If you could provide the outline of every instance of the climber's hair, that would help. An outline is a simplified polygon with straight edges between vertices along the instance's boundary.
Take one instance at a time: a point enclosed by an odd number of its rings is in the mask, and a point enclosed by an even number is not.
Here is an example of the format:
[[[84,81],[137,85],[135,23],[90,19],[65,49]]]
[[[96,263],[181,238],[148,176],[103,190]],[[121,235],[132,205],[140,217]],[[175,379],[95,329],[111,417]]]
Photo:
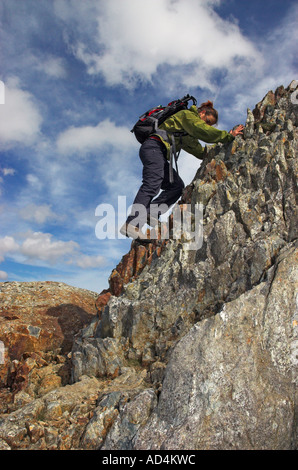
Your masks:
[[[208,101],[201,104],[198,108],[198,112],[205,111],[207,116],[213,116],[215,119],[216,120],[215,125],[218,121],[218,114],[217,110],[213,108],[213,102],[212,102],[208,100]]]

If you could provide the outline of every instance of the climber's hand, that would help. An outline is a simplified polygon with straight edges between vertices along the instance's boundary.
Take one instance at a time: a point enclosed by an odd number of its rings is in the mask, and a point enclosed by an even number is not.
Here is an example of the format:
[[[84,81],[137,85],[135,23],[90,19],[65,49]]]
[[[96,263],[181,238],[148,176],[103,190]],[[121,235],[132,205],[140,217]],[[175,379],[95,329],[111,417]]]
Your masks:
[[[243,127],[243,125],[239,125],[236,129],[230,131],[230,135],[231,133],[235,138],[238,135],[243,134],[244,125]]]

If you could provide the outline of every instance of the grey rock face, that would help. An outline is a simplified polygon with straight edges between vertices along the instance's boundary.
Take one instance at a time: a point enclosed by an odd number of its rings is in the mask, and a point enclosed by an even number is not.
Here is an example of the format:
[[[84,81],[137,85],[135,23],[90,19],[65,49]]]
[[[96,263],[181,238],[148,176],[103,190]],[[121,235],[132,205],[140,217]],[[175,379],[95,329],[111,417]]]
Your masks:
[[[191,204],[202,203],[204,207],[204,245],[197,251],[187,249],[187,243],[172,240],[167,245],[163,255],[152,262],[135,281],[127,284],[123,296],[112,297],[102,315],[100,322],[95,320],[96,329],[90,333],[96,338],[114,338],[113,347],[119,340],[123,351],[123,337],[129,340],[128,356],[141,361],[161,359],[170,344],[187,331],[195,321],[217,313],[224,302],[232,300],[261,281],[283,247],[297,237],[297,166],[294,124],[297,118],[297,110],[290,100],[290,92],[285,92],[268,115],[262,110],[264,116],[261,123],[254,122],[253,114],[249,111],[247,128],[253,129],[253,133],[245,138],[239,137],[229,146],[219,145],[210,149],[192,184]],[[274,132],[264,132],[262,126],[266,126],[268,120],[275,123]]]
[[[295,407],[297,403],[298,351],[297,344],[297,301],[298,279],[297,260],[298,250],[293,246],[282,251],[275,265],[270,271],[267,280],[225,305],[218,314],[194,325],[175,347],[168,364],[158,405],[146,424],[135,436],[134,447],[138,449],[263,449],[291,449],[297,441]]]
[[[123,415],[112,427],[103,448],[168,449],[288,449],[297,447],[297,428],[295,411],[297,376],[297,303],[297,252],[294,245],[297,235],[297,107],[291,101],[292,89],[280,87],[275,93],[271,92],[248,115],[244,136],[238,137],[228,146],[218,145],[211,148],[186,193],[190,204],[202,203],[204,207],[204,240],[199,250],[188,250],[187,241],[170,240],[161,256],[148,265],[136,280],[126,285],[123,295],[111,298],[96,325],[77,341],[73,350],[73,379],[78,380],[81,374],[107,376],[115,369],[115,360],[120,374],[127,360],[135,360],[148,369],[152,384],[162,390],[157,405],[146,422],[132,429]],[[93,362],[82,359],[90,346],[97,361],[106,365],[94,369]],[[128,433],[130,445],[123,439]]]
[[[249,110],[243,137],[239,136],[229,145],[211,145],[192,183],[186,189],[179,205],[191,204],[194,213],[196,204],[203,204],[203,238],[201,247],[191,250],[187,236],[165,242],[157,256],[143,257],[150,260],[135,279],[125,285],[121,296],[110,295],[90,324],[74,338],[71,362],[71,383],[36,398],[22,397],[27,404],[14,412],[0,416],[0,448],[126,450],[155,449],[193,450],[210,449],[298,449],[297,393],[298,363],[297,173],[297,138],[298,106],[291,100],[297,83],[293,82],[287,89],[280,87],[274,92],[269,92],[253,111]]]
[[[76,343],[73,350],[73,378],[78,381],[80,374],[107,376],[117,363],[119,374],[128,360],[135,360],[148,369],[153,386],[162,387],[157,406],[146,423],[142,423],[133,437],[125,418],[112,428],[103,448],[128,448],[121,437],[130,435],[130,448],[213,449],[288,449],[297,446],[295,407],[297,363],[297,320],[295,316],[297,288],[297,252],[294,247],[297,236],[297,106],[291,102],[292,90],[281,87],[274,93],[270,92],[248,116],[243,138],[238,136],[230,146],[219,145],[210,148],[187,193],[189,204],[201,203],[204,207],[204,236],[202,248],[190,251],[185,240],[169,240],[162,255],[147,266],[136,280],[126,285],[123,295],[111,298],[98,321]],[[92,344],[94,357],[102,361],[108,354],[111,360],[105,367],[94,370],[92,361],[83,361],[83,356]]]

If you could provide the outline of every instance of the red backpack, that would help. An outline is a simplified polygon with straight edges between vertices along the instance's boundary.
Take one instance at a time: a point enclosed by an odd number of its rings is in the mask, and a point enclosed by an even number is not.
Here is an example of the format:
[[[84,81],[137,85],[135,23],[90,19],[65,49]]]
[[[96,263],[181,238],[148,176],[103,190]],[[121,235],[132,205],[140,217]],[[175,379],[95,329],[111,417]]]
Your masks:
[[[164,107],[160,105],[156,107],[149,110],[142,115],[131,130],[131,132],[135,134],[136,138],[141,145],[150,135],[157,131],[158,126],[171,116],[181,110],[188,109],[188,101],[192,100],[194,105],[196,105],[197,101],[193,96],[187,95],[182,98],[183,99],[174,100]]]

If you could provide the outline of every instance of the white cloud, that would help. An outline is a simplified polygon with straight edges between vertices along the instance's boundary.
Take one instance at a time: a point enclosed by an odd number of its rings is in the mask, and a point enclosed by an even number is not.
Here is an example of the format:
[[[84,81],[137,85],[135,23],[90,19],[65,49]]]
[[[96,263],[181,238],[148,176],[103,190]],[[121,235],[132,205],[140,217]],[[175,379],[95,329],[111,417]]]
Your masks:
[[[108,145],[119,148],[135,147],[135,137],[130,133],[128,128],[123,126],[117,126],[108,119],[101,122],[96,126],[92,126],[72,127],[66,130],[59,135],[57,141],[57,148],[60,154],[70,154],[74,153],[79,154],[85,154],[96,151],[104,146]]]
[[[0,106],[0,119],[1,123],[0,132],[1,147],[7,147],[13,144],[31,145],[37,138],[39,134],[42,121],[42,118],[33,97],[29,92],[22,89],[21,88],[17,79],[13,78],[8,80],[5,84],[5,104]]]
[[[63,282],[67,283],[66,284],[81,288],[83,288],[91,291],[100,293],[104,289],[108,289],[108,279],[112,269],[104,271],[100,270],[100,276],[94,274],[94,270],[75,270],[72,272],[64,274]],[[56,276],[52,278],[52,280],[57,280]],[[49,276],[50,281],[51,276]],[[58,279],[60,282],[60,277]]]
[[[56,144],[58,153],[66,157],[74,154],[77,157],[91,157],[93,166],[91,172],[89,167],[85,169],[85,174],[88,170],[91,178],[97,175],[98,184],[104,184],[105,191],[104,192],[105,202],[115,203],[117,199],[118,194],[126,194],[130,192],[132,197],[137,189],[141,175],[141,164],[138,155],[139,145],[129,128],[124,126],[118,126],[113,122],[107,119],[93,126],[69,127],[58,136]],[[72,181],[75,179],[80,180],[79,176],[82,171],[82,163],[79,158],[71,162],[70,168],[68,174],[68,179],[72,171]],[[56,193],[58,189],[63,187],[63,181],[67,183],[65,179],[61,180],[63,173],[60,171],[54,179],[52,176],[52,181],[55,181],[55,187],[52,191],[52,194]],[[49,171],[53,172],[53,162]],[[94,201],[94,206],[98,205],[98,201]],[[57,193],[60,197],[62,193]]]
[[[51,210],[51,206],[47,204],[39,205],[37,205],[33,203],[31,203],[22,208],[19,212],[19,213],[22,218],[23,219],[27,221],[33,221],[42,224],[49,220],[55,220],[59,217]]]
[[[127,0],[123,2],[116,0],[109,0],[109,2],[99,2],[97,15],[98,27],[92,50],[88,41],[82,36],[73,47],[77,58],[85,63],[90,74],[102,74],[109,85],[121,84],[128,87],[135,84],[138,79],[151,80],[161,64],[167,64],[182,71],[183,66],[191,66],[190,70],[179,80],[190,86],[205,86],[212,87],[212,80],[210,76],[210,71],[216,68],[229,68],[240,58],[252,67],[257,63],[260,57],[256,49],[250,41],[244,37],[237,25],[230,20],[223,20],[211,8],[220,1],[202,0],[151,0],[149,9],[139,0]],[[168,86],[171,76],[167,76],[165,82]],[[72,2],[72,7],[76,8],[76,2]]]
[[[3,174],[5,176],[13,176],[15,173],[15,169],[9,168],[4,168],[0,169],[0,170]]]
[[[225,110],[226,120],[235,114],[235,116],[242,116],[242,124],[245,122],[247,108],[253,109],[256,104],[260,101],[270,89],[274,91],[278,86],[283,85],[287,87],[293,79],[297,79],[297,50],[298,32],[296,19],[298,14],[298,7],[296,4],[283,19],[282,17],[277,28],[273,29],[269,34],[258,41],[258,45],[259,51],[263,58],[262,65],[251,70],[247,70],[245,64],[238,64],[236,71],[233,67],[228,73],[225,79],[222,83],[222,87],[220,93],[223,98],[229,101],[229,108]],[[239,123],[235,121],[234,124]]]
[[[3,81],[1,79],[0,82],[0,105],[4,104],[5,102],[5,86]]]
[[[79,246],[76,242],[72,241],[65,242],[58,240],[53,240],[52,234],[39,232],[29,232],[23,241],[17,243],[13,236],[6,236],[0,240],[0,262],[3,262],[6,255],[22,255],[31,260],[49,261],[51,264],[72,254],[78,250]]]
[[[0,262],[3,262],[4,260],[5,255],[8,253],[12,253],[18,251],[19,247],[19,246],[15,241],[13,237],[9,236],[5,236],[4,238],[0,239]]]
[[[105,265],[105,258],[99,255],[100,256],[94,256],[82,255],[78,257],[78,258],[75,262],[75,264],[79,267],[83,269],[95,268],[101,266]]]
[[[43,261],[47,261],[51,263],[55,263],[58,259],[62,259],[67,256],[71,255],[80,247],[77,243],[73,241],[68,241],[68,242],[57,240],[58,241],[52,240],[52,234],[39,232],[34,232],[27,237],[22,244],[20,248],[20,253],[30,259],[35,259]]]
[[[40,191],[42,189],[43,185],[43,183],[40,178],[39,178],[35,175],[31,173],[26,176],[26,179],[30,186],[32,190],[36,191]]]
[[[6,256],[10,256],[19,262],[32,264],[41,263],[47,265],[57,265],[64,262],[68,265],[74,265],[82,269],[90,269],[102,266],[106,264],[106,257],[99,255],[87,255],[81,252],[79,244],[71,240],[65,241],[54,239],[53,235],[49,233],[37,232],[28,232],[27,234],[19,235],[20,239],[18,243],[13,236],[6,236],[0,240],[0,262],[4,261]]]
[[[0,271],[0,280],[4,281],[4,280],[8,279],[8,274],[4,271]]]
[[[0,175],[3,174],[4,177],[9,176],[13,176],[15,174],[15,170],[11,168],[0,168]],[[0,176],[0,185],[4,182],[4,181],[3,177]],[[2,194],[2,190],[1,185],[0,188],[0,195]]]
[[[49,56],[43,61],[38,61],[36,65],[36,69],[41,71],[45,73],[47,75],[54,78],[64,78],[68,75],[67,74],[65,66],[63,59],[59,58],[60,57]]]
[[[266,57],[266,65],[265,76],[261,77],[258,86],[263,92],[267,92],[272,84],[272,87],[281,85],[288,86],[292,80],[298,78],[297,69],[297,53],[298,31],[297,27],[298,5],[296,4],[291,8],[286,16],[282,20],[278,27],[272,31],[267,39],[261,46],[264,57]]]
[[[63,79],[67,77],[67,68],[65,60],[61,57],[50,54],[45,53],[44,51],[42,55],[35,55],[28,50],[24,53],[20,59],[21,63],[21,66],[30,69],[36,78],[36,72],[38,72],[38,75],[43,80],[46,78]],[[39,73],[40,72],[48,77],[42,77]]]

